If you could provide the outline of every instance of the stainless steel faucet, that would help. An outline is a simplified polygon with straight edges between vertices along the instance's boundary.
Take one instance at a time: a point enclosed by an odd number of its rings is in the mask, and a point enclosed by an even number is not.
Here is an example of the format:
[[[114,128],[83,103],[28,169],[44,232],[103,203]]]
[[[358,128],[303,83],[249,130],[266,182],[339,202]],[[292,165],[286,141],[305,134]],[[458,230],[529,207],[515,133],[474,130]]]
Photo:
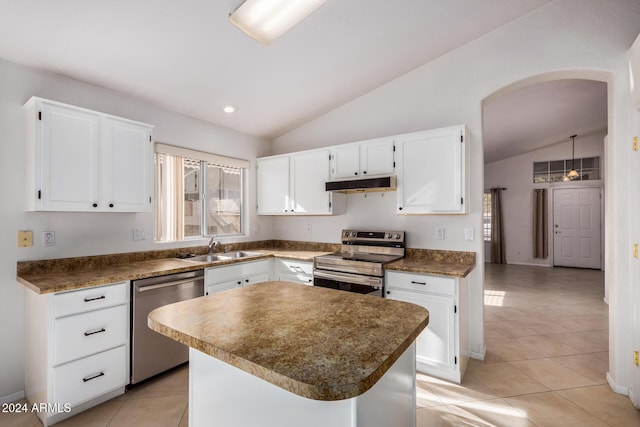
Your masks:
[[[216,236],[212,236],[208,242],[209,254],[213,254],[215,247],[220,246],[221,246],[221,242],[215,240]]]

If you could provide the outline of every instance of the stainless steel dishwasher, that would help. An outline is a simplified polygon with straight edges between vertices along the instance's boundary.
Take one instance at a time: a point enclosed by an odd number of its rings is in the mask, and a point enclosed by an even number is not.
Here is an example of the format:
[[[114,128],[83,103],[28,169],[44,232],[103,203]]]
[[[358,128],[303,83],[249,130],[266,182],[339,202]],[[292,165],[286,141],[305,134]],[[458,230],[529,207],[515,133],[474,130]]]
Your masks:
[[[130,381],[132,385],[188,361],[188,347],[164,336],[150,329],[147,324],[147,316],[153,309],[169,304],[202,296],[204,295],[204,270],[195,271],[155,277],[133,281],[132,291],[131,342],[131,376]]]

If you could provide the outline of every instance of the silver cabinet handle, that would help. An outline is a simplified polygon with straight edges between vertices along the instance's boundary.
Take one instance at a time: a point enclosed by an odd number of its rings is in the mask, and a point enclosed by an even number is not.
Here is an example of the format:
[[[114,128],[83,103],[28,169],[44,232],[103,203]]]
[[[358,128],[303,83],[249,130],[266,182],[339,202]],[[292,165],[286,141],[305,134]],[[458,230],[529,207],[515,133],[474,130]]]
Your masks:
[[[191,284],[196,285],[202,282],[203,284],[204,279],[200,277],[195,277],[197,278],[192,278],[174,281],[155,285],[141,286],[143,287],[136,286],[136,292],[144,292],[162,288],[187,284]]]
[[[426,285],[426,282],[411,281],[412,284],[422,285]]]
[[[87,336],[88,336],[104,332],[106,332],[106,330],[105,328],[101,328],[101,329],[89,332],[84,332],[84,335]]]
[[[84,298],[84,302],[88,302],[102,299],[106,299],[106,297],[107,296],[103,295],[102,296],[90,298]]]
[[[101,373],[92,376],[83,378],[83,382],[87,382],[94,379],[98,378],[105,375],[104,372],[99,372]]]

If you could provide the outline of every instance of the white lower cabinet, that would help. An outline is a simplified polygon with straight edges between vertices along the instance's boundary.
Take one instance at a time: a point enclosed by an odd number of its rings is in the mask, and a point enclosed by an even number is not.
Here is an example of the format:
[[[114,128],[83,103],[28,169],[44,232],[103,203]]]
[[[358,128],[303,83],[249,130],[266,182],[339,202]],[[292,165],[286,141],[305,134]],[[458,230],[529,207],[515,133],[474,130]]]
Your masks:
[[[27,399],[33,404],[47,404],[46,411],[37,412],[45,427],[123,393],[129,377],[129,281],[109,285],[53,294],[39,295],[32,292],[26,292],[27,319],[26,324],[26,378],[25,391]]]
[[[386,292],[385,298],[417,304],[429,310],[429,323],[427,327],[417,338],[416,355],[416,363],[418,371],[453,382],[460,383],[468,362],[469,354],[466,314],[467,280],[459,278],[435,276],[387,271],[385,280]]]
[[[209,295],[242,286],[246,286],[270,280],[271,259],[257,261],[245,262],[219,267],[213,267],[205,269],[205,295]]]
[[[307,285],[313,285],[313,262],[298,261],[278,258],[275,260],[274,277],[279,281],[284,281]]]

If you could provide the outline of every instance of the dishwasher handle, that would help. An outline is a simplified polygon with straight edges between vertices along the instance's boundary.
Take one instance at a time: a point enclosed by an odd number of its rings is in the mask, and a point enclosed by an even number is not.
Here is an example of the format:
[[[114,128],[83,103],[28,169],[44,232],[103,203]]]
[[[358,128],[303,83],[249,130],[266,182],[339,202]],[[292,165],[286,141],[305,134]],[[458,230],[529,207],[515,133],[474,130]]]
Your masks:
[[[144,286],[140,287],[141,286],[136,286],[136,292],[144,292],[153,290],[158,289],[186,284],[200,284],[197,282],[204,282],[203,278],[194,277],[196,278],[191,278],[174,281],[153,285]]]

